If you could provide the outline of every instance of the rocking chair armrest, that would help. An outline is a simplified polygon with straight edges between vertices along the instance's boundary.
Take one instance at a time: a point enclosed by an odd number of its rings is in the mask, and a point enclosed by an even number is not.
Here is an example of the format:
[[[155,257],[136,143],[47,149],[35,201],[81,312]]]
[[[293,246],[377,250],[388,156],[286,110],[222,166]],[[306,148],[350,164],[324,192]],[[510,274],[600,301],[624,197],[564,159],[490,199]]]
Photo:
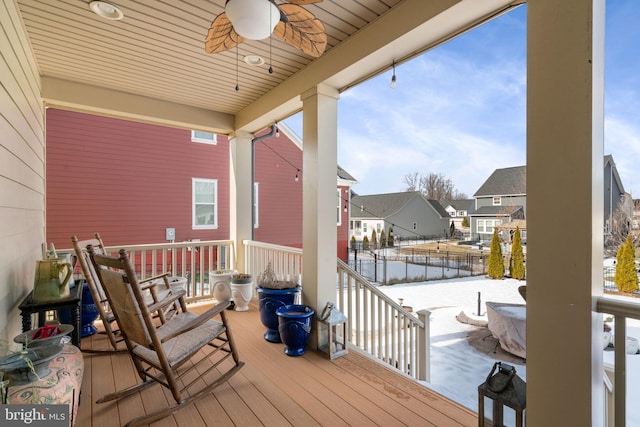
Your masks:
[[[157,286],[160,282],[156,280],[161,279],[163,279],[164,284],[166,288],[170,288],[169,279],[168,281],[169,273],[162,273],[162,274],[150,277],[139,281],[143,290],[153,286]]]
[[[195,328],[205,323],[215,316],[222,312],[230,305],[230,301],[224,301],[219,303],[215,306],[199,315],[195,318],[181,326],[180,328],[174,331],[170,334],[162,338],[161,342],[165,342],[176,336]]]
[[[164,298],[161,300],[149,305],[148,308],[150,312],[154,312],[162,309],[173,304],[177,301],[183,299],[187,292],[183,289],[178,290],[174,290]]]

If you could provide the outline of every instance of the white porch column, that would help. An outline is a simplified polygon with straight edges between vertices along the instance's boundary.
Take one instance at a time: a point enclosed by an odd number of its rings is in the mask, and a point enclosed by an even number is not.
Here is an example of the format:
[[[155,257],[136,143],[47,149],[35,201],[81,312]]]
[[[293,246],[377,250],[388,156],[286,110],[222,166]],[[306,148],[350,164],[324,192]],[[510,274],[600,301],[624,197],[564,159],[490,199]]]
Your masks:
[[[252,194],[252,134],[238,131],[229,141],[230,167],[229,201],[230,216],[229,235],[231,239],[235,241],[235,251],[234,258],[236,262],[236,269],[243,273],[245,268],[245,258],[243,240],[252,238],[252,211],[253,207]]]
[[[527,287],[527,425],[538,426],[548,425],[603,426],[602,316],[593,312],[595,305],[592,297],[602,294],[603,208],[603,93],[604,45],[604,0],[528,0],[527,115],[527,226],[528,230]]]
[[[313,307],[318,315],[327,302],[336,300],[337,219],[336,212],[337,141],[337,108],[338,92],[330,87],[321,85],[302,94],[303,106],[303,236],[303,303]],[[314,327],[309,343],[316,348],[326,342],[327,337],[318,336],[318,328]]]

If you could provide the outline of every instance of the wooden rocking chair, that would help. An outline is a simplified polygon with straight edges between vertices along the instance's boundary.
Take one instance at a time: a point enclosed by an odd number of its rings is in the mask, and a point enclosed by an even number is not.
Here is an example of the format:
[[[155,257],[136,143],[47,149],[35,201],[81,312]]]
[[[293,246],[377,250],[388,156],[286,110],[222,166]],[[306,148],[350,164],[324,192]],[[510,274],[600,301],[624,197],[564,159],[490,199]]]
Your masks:
[[[121,249],[118,257],[96,253],[91,244],[87,249],[98,277],[105,291],[130,355],[142,382],[98,399],[97,403],[119,399],[139,392],[157,382],[170,390],[176,403],[160,410],[131,420],[126,426],[131,427],[150,423],[170,415],[199,399],[206,396],[215,388],[226,381],[244,365],[239,359],[226,318],[225,309],[230,303],[223,301],[199,316],[186,310],[176,314],[165,323],[158,326],[152,315],[153,311],[161,310],[184,298],[184,294],[170,294],[163,300],[148,306],[126,250]],[[199,373],[190,381],[184,376],[197,366]],[[205,387],[190,389],[193,385],[203,383]],[[217,374],[214,378],[207,378],[210,372]],[[231,357],[233,364],[223,363]]]
[[[113,349],[83,349],[84,352],[93,353],[104,353],[125,352],[126,348],[118,347],[118,343],[122,342],[123,338],[120,333],[106,295],[87,252],[86,247],[91,244],[97,253],[106,254],[105,246],[99,233],[94,233],[94,239],[79,241],[75,235],[70,238],[77,258],[76,263],[80,264],[81,269],[95,304],[106,335]],[[147,290],[147,304],[152,304],[165,297],[171,292],[175,292],[169,284],[168,273],[148,278],[142,281],[143,289]],[[179,308],[175,305],[167,310],[169,315]],[[166,312],[159,313],[162,323],[166,320]],[[159,282],[163,286],[158,286]]]

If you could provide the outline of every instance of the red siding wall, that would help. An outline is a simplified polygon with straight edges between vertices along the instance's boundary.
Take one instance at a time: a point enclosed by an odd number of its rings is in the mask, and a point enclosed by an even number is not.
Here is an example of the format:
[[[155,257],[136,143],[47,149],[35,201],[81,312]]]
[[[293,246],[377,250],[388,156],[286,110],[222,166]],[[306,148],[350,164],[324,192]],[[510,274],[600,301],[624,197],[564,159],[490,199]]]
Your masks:
[[[108,246],[165,242],[165,227],[176,228],[176,241],[229,239],[229,146],[227,137],[219,135],[217,145],[191,142],[191,131],[53,109],[47,111],[46,196],[46,239],[59,248],[70,248],[70,237],[75,234],[81,239],[90,239],[95,231],[100,232]],[[259,203],[258,228],[254,228],[254,240],[296,247],[302,247],[302,172],[295,182],[296,171],[302,168],[302,152],[285,134],[255,142],[255,181],[259,183]],[[192,230],[192,182],[194,178],[218,179],[218,228],[214,230]],[[338,227],[338,256],[346,260],[348,244],[348,214],[341,210],[342,225]],[[342,193],[346,199],[348,188],[344,187]]]
[[[117,245],[166,242],[165,227],[176,228],[176,242],[192,239],[227,239],[229,235],[229,160],[227,137],[219,137],[217,145],[192,143],[190,131],[59,110],[49,108],[47,112],[46,159],[46,239],[60,248],[70,247],[70,237],[75,234],[81,239],[90,238],[96,230],[101,233],[107,245]],[[218,230],[192,230],[191,219],[192,177],[218,179]]]
[[[341,223],[337,228],[337,256],[346,263],[348,259],[349,241],[349,214],[350,210],[348,208],[349,193],[350,189],[348,186],[337,187],[341,190],[340,196],[342,209],[340,209]],[[347,206],[347,210],[345,213],[345,206]]]
[[[273,136],[256,142],[254,147],[255,159],[255,180],[258,184],[259,190],[259,204],[258,227],[254,229],[254,239],[258,241],[296,247],[302,247],[302,175],[300,171],[298,182],[294,181],[297,170],[302,171],[302,151],[288,138],[281,134],[280,137]]]

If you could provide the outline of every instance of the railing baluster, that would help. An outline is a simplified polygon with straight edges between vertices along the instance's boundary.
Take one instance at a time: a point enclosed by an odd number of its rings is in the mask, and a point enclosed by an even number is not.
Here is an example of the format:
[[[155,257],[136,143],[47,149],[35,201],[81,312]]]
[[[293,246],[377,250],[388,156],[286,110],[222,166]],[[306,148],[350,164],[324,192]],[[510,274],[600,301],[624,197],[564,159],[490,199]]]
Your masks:
[[[640,320],[640,304],[636,299],[632,298],[621,299],[609,297],[605,295],[597,297],[596,306],[596,311],[600,313],[605,313],[614,316],[615,327],[614,338],[614,345],[615,349],[614,360],[614,419],[616,427],[624,427],[626,423],[626,331],[626,318]]]
[[[615,362],[614,390],[615,424],[616,427],[625,427],[626,421],[626,317],[615,314],[615,323],[614,340],[615,354],[614,358]]]
[[[338,259],[337,265],[336,296],[337,308],[343,312],[347,318],[347,336],[343,338],[350,344],[369,352],[380,360],[416,378],[428,379],[429,363],[425,358],[429,352],[422,349],[428,346],[428,331],[425,335],[423,321],[408,312],[358,273],[349,268],[346,264]],[[270,261],[276,274],[288,274],[293,278],[302,273],[302,250],[246,240],[242,242],[245,248],[245,270],[260,275]]]

